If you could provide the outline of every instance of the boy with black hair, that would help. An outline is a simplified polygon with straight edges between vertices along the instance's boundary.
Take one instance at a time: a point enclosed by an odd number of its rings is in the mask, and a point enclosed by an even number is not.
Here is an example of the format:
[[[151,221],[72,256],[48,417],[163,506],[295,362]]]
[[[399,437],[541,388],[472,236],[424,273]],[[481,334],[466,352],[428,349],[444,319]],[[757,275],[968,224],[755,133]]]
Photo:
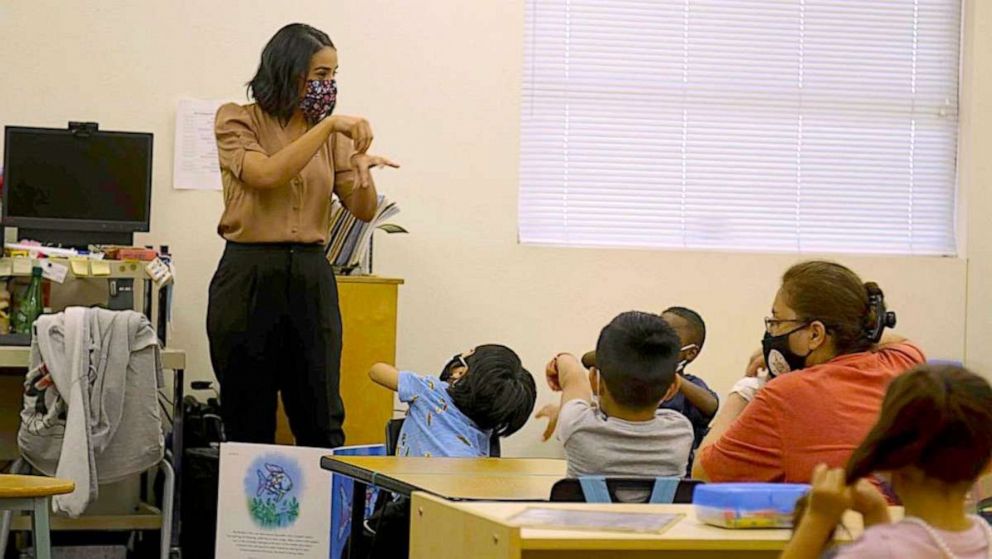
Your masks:
[[[382,363],[376,363],[368,373],[374,382],[397,392],[400,400],[409,404],[409,409],[400,434],[396,455],[401,456],[421,456],[468,457],[490,456],[490,436],[506,437],[517,431],[525,424],[533,410],[536,397],[536,386],[532,375],[525,369],[516,353],[506,346],[487,344],[455,356],[442,371],[440,377],[422,376]]]
[[[680,348],[677,372],[681,377],[680,390],[670,399],[662,403],[660,407],[677,411],[688,417],[693,426],[694,434],[693,451],[697,448],[706,434],[719,406],[719,399],[716,393],[708,387],[704,380],[686,371],[689,365],[698,357],[705,343],[706,337],[706,326],[701,316],[694,310],[684,307],[675,306],[662,311],[661,316],[678,334],[680,341]],[[591,351],[583,355],[582,362],[585,367],[592,367],[596,365],[596,351]],[[690,456],[689,468],[693,462]]]
[[[682,477],[685,473],[693,439],[692,426],[688,419],[676,411],[658,408],[659,404],[678,392],[680,380],[676,372],[681,347],[678,335],[660,316],[634,311],[619,315],[601,331],[597,345],[597,366],[587,371],[573,354],[560,354],[548,364],[546,371],[547,380],[552,390],[563,392],[558,422],[558,437],[564,444],[570,477],[593,475],[637,477]]]
[[[693,451],[697,448],[707,433],[719,406],[719,399],[716,393],[708,387],[704,380],[686,371],[688,367],[698,356],[702,350],[706,339],[706,328],[703,319],[695,310],[677,306],[666,309],[661,315],[677,333],[681,341],[681,349],[677,371],[682,378],[679,392],[671,399],[663,403],[662,407],[678,411],[687,417],[693,425],[694,433]],[[690,456],[690,469],[692,460]]]
[[[487,344],[454,356],[445,366],[439,376],[423,376],[382,363],[374,364],[369,373],[370,378],[378,384],[397,392],[400,400],[408,404],[409,408],[400,433],[396,451],[396,456],[437,457],[485,457],[490,455],[491,436],[506,437],[518,431],[528,420],[536,401],[536,386],[533,376],[524,368],[518,355],[505,345]],[[369,520],[369,525],[375,527],[374,535],[365,534],[370,558],[408,557],[409,551],[410,502],[408,498],[397,496],[389,500]]]

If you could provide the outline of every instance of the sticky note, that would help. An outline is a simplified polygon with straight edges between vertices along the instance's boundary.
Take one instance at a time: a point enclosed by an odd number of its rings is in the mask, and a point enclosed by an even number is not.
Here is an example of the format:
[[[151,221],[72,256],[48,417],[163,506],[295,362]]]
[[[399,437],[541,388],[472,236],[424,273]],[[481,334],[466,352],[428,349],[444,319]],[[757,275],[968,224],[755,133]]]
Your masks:
[[[13,273],[16,275],[30,275],[32,272],[33,263],[31,259],[26,257],[15,257],[13,260]]]
[[[6,277],[12,275],[13,271],[12,259],[4,258],[0,260],[0,276]]]
[[[78,277],[85,277],[89,275],[89,261],[86,259],[71,259],[70,263],[73,274]]]
[[[95,260],[90,263],[91,265],[91,271],[93,276],[107,276],[111,275],[111,270],[110,263],[106,261]]]

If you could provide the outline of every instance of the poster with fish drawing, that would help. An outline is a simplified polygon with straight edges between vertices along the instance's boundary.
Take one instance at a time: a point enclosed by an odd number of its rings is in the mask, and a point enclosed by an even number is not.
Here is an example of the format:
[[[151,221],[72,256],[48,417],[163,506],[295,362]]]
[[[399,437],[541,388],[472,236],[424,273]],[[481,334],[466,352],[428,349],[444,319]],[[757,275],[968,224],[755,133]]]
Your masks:
[[[221,445],[216,556],[250,559],[270,559],[286,557],[326,559],[329,553],[329,531],[331,512],[331,474],[320,468],[320,457],[329,454],[327,449],[239,443],[225,443]]]
[[[294,459],[282,453],[273,453],[257,457],[253,462],[244,480],[244,487],[247,505],[253,520],[262,528],[269,528],[291,526],[299,516],[299,500],[297,496],[302,492],[302,476],[299,466]]]

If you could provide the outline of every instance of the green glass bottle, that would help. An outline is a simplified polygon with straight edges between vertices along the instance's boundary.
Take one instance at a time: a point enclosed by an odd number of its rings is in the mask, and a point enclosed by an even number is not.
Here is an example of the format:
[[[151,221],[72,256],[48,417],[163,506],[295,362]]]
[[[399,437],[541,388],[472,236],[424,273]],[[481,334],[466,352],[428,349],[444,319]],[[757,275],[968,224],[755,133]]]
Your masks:
[[[14,316],[14,332],[24,334],[31,334],[34,323],[43,312],[42,291],[42,267],[34,267],[32,271],[32,277],[30,285],[17,310]]]

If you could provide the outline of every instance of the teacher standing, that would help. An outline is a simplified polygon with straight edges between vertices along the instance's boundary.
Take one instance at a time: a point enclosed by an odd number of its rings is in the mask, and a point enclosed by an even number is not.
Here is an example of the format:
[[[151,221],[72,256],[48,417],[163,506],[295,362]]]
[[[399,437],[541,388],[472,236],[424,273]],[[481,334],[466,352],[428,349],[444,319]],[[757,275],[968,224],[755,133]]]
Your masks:
[[[327,242],[332,192],[359,220],[370,221],[377,210],[377,194],[369,169],[382,165],[397,166],[383,158],[366,154],[373,137],[369,123],[363,118],[332,114],[337,97],[338,52],[326,33],[304,24],[289,24],[278,31],[264,47],[257,73],[247,86],[253,105],[226,104],[217,111],[215,128],[223,185],[225,207],[217,231],[228,243],[210,285],[207,324],[212,364],[222,390],[222,413],[228,441],[274,443],[276,424],[277,395],[281,394],[292,431],[298,445],[329,448],[343,445],[344,408],[339,391],[342,330],[336,281],[323,249]]]

